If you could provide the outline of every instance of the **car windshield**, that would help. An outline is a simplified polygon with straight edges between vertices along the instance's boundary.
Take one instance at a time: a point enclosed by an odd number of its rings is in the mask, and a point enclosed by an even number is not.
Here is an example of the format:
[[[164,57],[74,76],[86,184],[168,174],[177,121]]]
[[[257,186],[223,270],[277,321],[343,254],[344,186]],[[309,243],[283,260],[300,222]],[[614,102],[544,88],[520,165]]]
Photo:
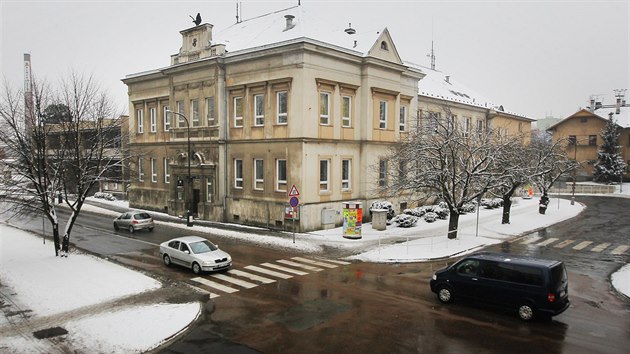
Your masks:
[[[218,247],[209,241],[206,240],[190,243],[190,246],[193,253],[196,254],[204,253],[217,250],[219,248]]]

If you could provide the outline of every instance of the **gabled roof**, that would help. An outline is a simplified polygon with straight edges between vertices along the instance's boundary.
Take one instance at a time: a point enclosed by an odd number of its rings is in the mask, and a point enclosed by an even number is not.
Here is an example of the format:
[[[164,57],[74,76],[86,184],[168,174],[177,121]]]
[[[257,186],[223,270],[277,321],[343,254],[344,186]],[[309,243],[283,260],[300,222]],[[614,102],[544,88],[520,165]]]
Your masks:
[[[617,125],[623,128],[630,128],[630,106],[624,106],[620,107],[620,112],[618,115],[616,112],[616,106],[605,106],[592,111],[588,109],[582,109],[554,124],[548,127],[547,130],[550,130],[560,125],[573,118],[580,116],[590,116],[601,119],[607,121],[609,118],[610,113],[612,113]]]
[[[360,56],[368,56],[376,44],[381,42],[379,39],[385,36],[391,41],[387,29],[380,31],[362,31],[355,29],[356,33],[350,35],[346,31],[351,27],[347,24],[329,23],[310,12],[306,5],[300,5],[263,15],[236,23],[225,29],[217,31],[213,36],[212,44],[225,44],[226,50],[230,53],[279,44],[303,41],[309,39],[325,45],[330,45],[343,49]],[[393,47],[398,63],[402,63],[398,54]],[[289,19],[284,16],[295,16]]]

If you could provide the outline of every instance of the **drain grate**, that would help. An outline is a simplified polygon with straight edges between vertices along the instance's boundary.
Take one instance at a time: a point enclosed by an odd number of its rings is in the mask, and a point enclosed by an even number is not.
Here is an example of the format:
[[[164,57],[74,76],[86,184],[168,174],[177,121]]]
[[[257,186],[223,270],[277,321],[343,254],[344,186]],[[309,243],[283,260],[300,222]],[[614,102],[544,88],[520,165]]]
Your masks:
[[[54,337],[67,334],[69,332],[65,329],[60,327],[52,327],[50,328],[49,328],[33,332],[33,334],[37,339],[41,339]]]

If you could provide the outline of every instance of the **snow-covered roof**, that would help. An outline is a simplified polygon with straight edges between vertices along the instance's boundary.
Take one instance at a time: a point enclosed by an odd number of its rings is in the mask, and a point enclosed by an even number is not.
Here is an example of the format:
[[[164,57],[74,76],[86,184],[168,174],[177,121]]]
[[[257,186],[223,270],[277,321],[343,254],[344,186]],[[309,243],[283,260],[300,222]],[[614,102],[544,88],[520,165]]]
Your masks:
[[[214,33],[212,42],[218,44],[225,44],[227,52],[233,52],[256,48],[294,41],[309,39],[342,48],[350,51],[357,55],[365,56],[376,41],[383,28],[379,31],[374,30],[362,31],[355,29],[356,33],[350,35],[345,31],[350,27],[348,23],[330,23],[310,12],[307,6],[300,5],[245,20],[234,24],[227,28]],[[288,19],[284,16],[295,16]]]
[[[617,124],[623,128],[630,128],[630,106],[626,106],[620,107],[620,113],[616,115],[616,106],[607,106],[596,109],[593,113],[600,117],[604,119],[609,119],[609,114],[613,112],[613,117]]]
[[[449,101],[482,108],[491,109],[522,117],[526,117],[520,114],[514,112],[510,112],[501,105],[497,104],[475,91],[467,87],[443,72],[436,70],[417,64],[404,63],[420,70],[427,75],[419,81],[418,88],[418,95],[426,97]]]

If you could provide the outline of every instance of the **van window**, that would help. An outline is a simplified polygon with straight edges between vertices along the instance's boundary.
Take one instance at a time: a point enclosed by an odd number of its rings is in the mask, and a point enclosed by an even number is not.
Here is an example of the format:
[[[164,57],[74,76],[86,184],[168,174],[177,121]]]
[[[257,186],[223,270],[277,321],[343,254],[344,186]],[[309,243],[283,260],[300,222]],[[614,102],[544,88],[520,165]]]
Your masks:
[[[552,283],[555,286],[557,286],[566,282],[567,282],[568,278],[567,276],[566,269],[563,264],[559,264],[559,265],[551,269]]]
[[[462,262],[457,266],[456,271],[458,274],[463,275],[467,275],[472,276],[477,275],[477,273],[479,266],[479,260],[470,259]]]
[[[530,285],[535,285],[539,286],[543,284],[543,279],[542,270],[538,268],[499,262],[489,261],[483,261],[481,265],[479,275],[486,278]]]

